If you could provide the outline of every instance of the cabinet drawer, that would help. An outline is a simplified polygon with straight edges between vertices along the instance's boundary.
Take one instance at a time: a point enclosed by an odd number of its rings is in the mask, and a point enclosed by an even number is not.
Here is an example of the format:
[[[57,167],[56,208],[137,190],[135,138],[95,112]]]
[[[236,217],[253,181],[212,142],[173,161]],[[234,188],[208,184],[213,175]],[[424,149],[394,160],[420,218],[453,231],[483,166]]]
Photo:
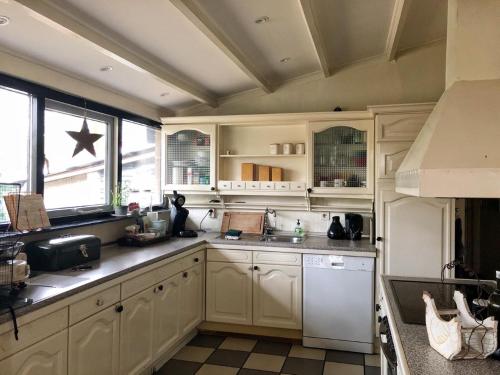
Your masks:
[[[260,182],[256,181],[247,181],[245,184],[246,189],[249,190],[259,190],[260,188]]]
[[[306,189],[306,184],[303,182],[290,182],[290,190],[293,191],[305,191]]]
[[[83,300],[70,305],[69,310],[69,324],[72,325],[84,319],[89,316],[94,314],[120,301],[120,284],[95,294]]]
[[[192,267],[192,266],[203,263],[205,259],[205,251],[201,250],[186,257],[181,259],[182,263],[182,270],[185,270]]]
[[[274,190],[275,188],[275,183],[273,182],[265,181],[261,181],[260,184],[260,189],[263,190]]]
[[[122,283],[121,298],[122,300],[127,298],[153,285],[158,281],[157,279],[158,275],[157,270],[152,270]]]
[[[426,111],[422,113],[409,113],[389,114],[377,115],[376,120],[376,137],[377,141],[414,141],[423,126],[429,115]]]
[[[238,250],[229,250],[209,249],[207,252],[207,261],[226,262],[251,263],[252,263],[252,251]]]
[[[267,264],[290,265],[302,265],[302,254],[298,253],[269,252],[255,251],[253,253],[253,263]]]
[[[289,191],[290,189],[290,182],[276,182],[275,185],[275,190],[284,191]]]
[[[231,189],[236,190],[244,190],[245,188],[245,182],[243,181],[232,181],[231,184]]]
[[[218,189],[221,190],[230,190],[231,188],[231,181],[218,181]]]
[[[37,342],[66,328],[68,324],[68,312],[67,307],[32,321],[19,327],[19,339],[17,342],[12,329],[0,335],[0,359],[4,358],[17,352]],[[12,322],[8,322],[9,326],[11,326]]]
[[[377,178],[395,178],[395,174],[404,159],[412,144],[412,142],[379,142],[377,145]]]

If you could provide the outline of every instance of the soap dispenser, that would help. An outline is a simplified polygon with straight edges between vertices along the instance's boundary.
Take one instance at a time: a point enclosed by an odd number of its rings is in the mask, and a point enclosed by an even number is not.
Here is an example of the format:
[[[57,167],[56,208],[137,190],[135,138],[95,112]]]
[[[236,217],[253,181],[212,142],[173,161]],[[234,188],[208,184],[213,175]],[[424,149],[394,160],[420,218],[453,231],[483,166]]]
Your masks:
[[[344,239],[345,237],[345,231],[341,223],[340,222],[340,217],[338,216],[333,216],[331,225],[330,226],[328,230],[327,234],[330,239]]]
[[[299,236],[303,236],[304,234],[304,230],[301,225],[300,220],[301,219],[297,219],[297,221],[296,226],[294,231],[295,235]]]

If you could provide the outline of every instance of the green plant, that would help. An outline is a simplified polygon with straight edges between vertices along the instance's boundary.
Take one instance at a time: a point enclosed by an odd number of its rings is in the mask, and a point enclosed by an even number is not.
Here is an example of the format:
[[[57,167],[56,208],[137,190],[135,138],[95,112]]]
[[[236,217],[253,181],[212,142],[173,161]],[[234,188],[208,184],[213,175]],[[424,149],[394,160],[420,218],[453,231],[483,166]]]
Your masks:
[[[112,199],[112,203],[113,207],[118,207],[124,205],[124,203],[126,203],[128,195],[128,188],[125,186],[123,186],[119,183],[117,183],[113,190],[111,192]]]

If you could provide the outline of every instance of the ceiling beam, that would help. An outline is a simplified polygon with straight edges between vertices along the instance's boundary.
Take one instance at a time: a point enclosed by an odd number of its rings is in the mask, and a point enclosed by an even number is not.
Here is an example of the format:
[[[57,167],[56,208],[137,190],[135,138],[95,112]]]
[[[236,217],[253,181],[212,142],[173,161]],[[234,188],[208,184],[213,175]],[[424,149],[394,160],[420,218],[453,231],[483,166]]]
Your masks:
[[[140,49],[129,45],[126,41],[114,34],[110,37],[110,30],[104,30],[102,25],[100,25],[68,4],[57,4],[57,1],[35,0],[15,0],[19,3],[51,22],[88,42],[95,49],[113,58],[121,63],[150,75],[156,79],[192,97],[199,102],[205,103],[213,107],[217,106],[217,97],[202,87],[184,77],[178,72],[159,61],[155,57]]]
[[[394,5],[393,12],[387,38],[386,45],[385,53],[389,62],[395,59],[397,55],[399,43],[404,27],[409,11],[411,0],[396,0]]]
[[[328,60],[324,40],[318,28],[316,18],[313,11],[312,7],[311,0],[300,0],[300,4],[302,12],[304,18],[312,41],[314,46],[317,58],[321,67],[322,72],[325,77],[329,77],[331,74],[331,69]]]
[[[251,59],[218,27],[213,20],[208,17],[192,0],[170,0],[173,5],[200,31],[228,57],[234,63],[259,87],[267,93],[273,92],[273,87],[264,76],[254,65]]]

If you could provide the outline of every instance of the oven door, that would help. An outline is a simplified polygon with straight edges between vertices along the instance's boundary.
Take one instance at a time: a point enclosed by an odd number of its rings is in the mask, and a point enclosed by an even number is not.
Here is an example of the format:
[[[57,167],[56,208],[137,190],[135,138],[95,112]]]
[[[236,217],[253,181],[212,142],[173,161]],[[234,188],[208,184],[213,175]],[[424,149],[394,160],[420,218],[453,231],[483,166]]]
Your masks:
[[[397,375],[397,358],[396,353],[393,342],[387,317],[383,317],[380,322],[380,333],[379,337],[380,347],[382,353],[384,365],[382,367],[382,375]]]

